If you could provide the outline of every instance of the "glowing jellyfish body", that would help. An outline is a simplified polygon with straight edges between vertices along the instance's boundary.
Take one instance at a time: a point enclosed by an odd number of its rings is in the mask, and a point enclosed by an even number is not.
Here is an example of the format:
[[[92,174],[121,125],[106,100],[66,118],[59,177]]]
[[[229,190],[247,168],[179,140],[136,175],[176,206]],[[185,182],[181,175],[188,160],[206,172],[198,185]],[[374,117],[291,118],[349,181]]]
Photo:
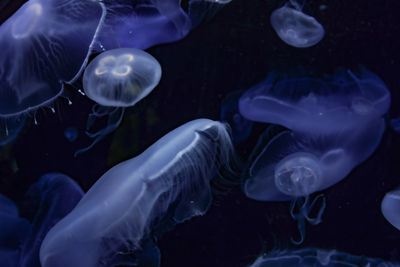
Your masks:
[[[159,82],[161,77],[161,67],[157,60],[149,54],[141,50],[130,48],[121,48],[107,51],[99,55],[89,64],[84,73],[83,80],[83,87],[86,95],[94,101],[103,106],[124,107],[132,106],[150,93],[156,86]]]
[[[239,110],[245,118],[256,121],[278,124],[287,127],[290,131],[283,131],[274,136],[251,163],[247,173],[248,179],[244,182],[243,189],[246,195],[250,198],[263,201],[282,201],[295,200],[294,204],[305,197],[304,203],[299,203],[300,214],[294,214],[292,205],[292,217],[298,221],[298,225],[301,235],[300,241],[295,243],[301,243],[304,236],[304,219],[313,224],[320,222],[322,212],[315,218],[309,218],[308,196],[313,193],[322,190],[335,184],[347,176],[351,170],[369,157],[379,144],[385,129],[385,123],[383,117],[390,105],[390,94],[385,85],[377,76],[363,69],[359,76],[355,76],[350,70],[347,74],[337,72],[329,81],[316,78],[287,78],[279,81],[276,75],[272,75],[263,82],[253,87],[243,94],[239,102]],[[320,212],[325,208],[325,202],[323,198]],[[311,209],[314,204],[315,200],[311,202]]]
[[[276,10],[271,14],[270,21],[273,28],[281,39],[286,43],[292,46],[297,47],[303,48],[312,46],[318,43],[323,37],[325,33],[323,26],[313,17],[305,14],[301,11],[300,5],[294,0],[290,0],[286,5]]]
[[[400,231],[400,189],[396,189],[387,193],[384,197],[381,204],[381,209],[382,213],[386,220],[396,228]]]
[[[50,230],[41,246],[40,257],[43,267],[50,266],[54,267],[83,266],[87,267],[100,265],[111,266],[118,264],[119,260],[111,257],[125,254],[118,251],[128,251],[133,252],[140,251],[141,243],[151,238],[151,232],[157,221],[162,221],[168,218],[172,222],[178,223],[189,219],[194,216],[203,215],[207,210],[211,202],[210,181],[216,174],[218,169],[218,162],[222,163],[227,162],[232,146],[229,134],[225,125],[218,122],[205,119],[199,119],[185,124],[167,134],[137,157],[121,163],[107,171],[92,187],[71,213]]]
[[[247,267],[277,267],[281,266],[290,267],[296,267],[300,266],[305,267],[329,267],[340,266],[344,267],[367,266],[397,266],[398,263],[386,262],[384,260],[376,258],[370,258],[362,256],[357,256],[335,250],[330,250],[315,248],[303,248],[305,249],[294,250],[274,251],[260,256],[251,264]]]
[[[390,94],[382,80],[374,74],[366,70],[362,71],[357,77],[352,72],[342,73],[337,73],[329,80],[324,80],[316,78],[291,78],[279,80],[276,75],[272,75],[263,82],[253,87],[243,94],[239,102],[239,110],[245,118],[256,121],[272,123],[281,125],[291,130],[280,133],[271,140],[253,163],[250,172],[250,176],[245,185],[245,191],[248,196],[259,200],[272,201],[286,200],[299,196],[305,196],[333,185],[345,177],[352,169],[370,156],[379,144],[385,128],[383,116],[388,110],[390,103]]]
[[[18,217],[18,209],[13,202],[0,195],[0,228],[2,229],[0,235],[0,259],[2,266],[19,266],[40,267],[39,256],[39,251],[41,243],[50,228],[73,209],[83,195],[83,191],[75,182],[65,175],[58,173],[50,173],[41,177],[38,182],[31,186],[28,192],[29,201],[25,210],[34,211],[34,214],[31,223],[28,220]]]
[[[105,0],[104,3],[108,11],[104,21],[104,24],[100,31],[98,40],[100,51],[123,47],[146,49],[152,46],[179,40],[186,36],[189,32],[192,26],[189,17],[181,7],[180,0],[160,0],[138,1],[133,2],[130,0]]]
[[[0,26],[0,49],[2,53],[0,60],[0,117],[5,124],[0,131],[7,132],[7,120],[16,120],[28,112],[33,111],[40,107],[49,105],[59,96],[63,93],[63,82],[73,82],[80,74],[87,60],[98,27],[104,14],[102,4],[96,1],[62,0],[29,0],[18,11]],[[9,127],[14,127],[12,122]]]

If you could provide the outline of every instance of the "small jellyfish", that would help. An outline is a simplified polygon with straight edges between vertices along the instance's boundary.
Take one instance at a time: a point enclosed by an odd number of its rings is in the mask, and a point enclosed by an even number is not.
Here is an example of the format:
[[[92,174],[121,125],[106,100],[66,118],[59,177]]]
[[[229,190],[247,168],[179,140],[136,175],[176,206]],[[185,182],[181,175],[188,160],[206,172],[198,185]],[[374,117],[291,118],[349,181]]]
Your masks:
[[[357,256],[342,252],[333,249],[331,250],[316,248],[302,248],[304,249],[292,250],[276,250],[261,255],[251,264],[247,267],[279,267],[277,266],[294,267],[302,266],[306,267],[311,266],[315,267],[334,266],[350,267],[359,266],[398,266],[398,263],[392,262],[387,262],[378,258],[370,258],[363,256]]]
[[[74,142],[78,137],[78,130],[74,127],[69,127],[65,129],[64,134],[65,138],[70,142]]]
[[[398,189],[388,192],[384,197],[381,204],[381,210],[383,215],[388,222],[392,225],[399,230],[400,230],[400,190],[398,187]]]
[[[152,232],[163,231],[164,222],[176,224],[206,213],[211,202],[210,180],[218,174],[219,167],[227,164],[233,152],[228,126],[219,122],[203,119],[199,119],[187,123],[175,129],[160,139],[141,154],[115,166],[108,171],[92,186],[73,211],[51,229],[42,244],[40,251],[40,260],[43,267],[71,266],[78,267],[129,265],[136,264],[143,267],[142,258],[137,252],[149,259],[148,255],[155,261],[153,266],[158,266],[159,257],[158,250],[152,242]],[[130,253],[135,255],[129,264],[127,257]]]
[[[400,131],[400,117],[396,118],[390,120],[390,124],[393,130],[399,133]]]
[[[306,198],[300,206],[300,213],[304,217],[294,216],[298,221],[301,234],[303,237],[301,217],[312,223],[307,217],[309,212],[308,203],[314,203],[307,200],[308,196],[333,185],[347,176],[351,170],[369,157],[375,150],[379,144],[385,129],[385,122],[383,116],[388,110],[390,103],[390,94],[383,82],[376,75],[364,70],[357,78],[351,71],[346,75],[338,73],[328,80],[324,80],[316,78],[287,78],[279,81],[274,75],[243,94],[239,102],[239,108],[242,115],[251,120],[281,125],[289,129],[276,134],[252,160],[247,175],[248,179],[244,182],[243,189],[246,195],[250,198],[263,201],[284,201],[293,200],[297,201]],[[325,206],[324,201],[321,206],[322,211]]]
[[[100,24],[105,11],[102,3],[98,1],[60,0],[30,0],[0,26],[0,48],[2,55],[0,59],[0,120],[4,123],[0,125],[1,136],[13,135],[20,126],[24,116],[29,112],[33,112],[41,107],[48,106],[59,96],[63,94],[63,82],[71,83],[76,80],[79,76],[88,58],[96,32]]]
[[[117,128],[121,121],[124,113],[124,108],[132,106],[145,97],[157,86],[161,78],[161,67],[157,60],[149,54],[141,50],[133,48],[121,48],[107,51],[98,56],[89,64],[84,73],[83,80],[83,85],[84,91],[88,97],[97,103],[93,107],[92,112],[89,116],[87,127],[89,137],[96,138],[91,145],[76,152],[74,156],[88,150],[108,134]],[[107,117],[108,122],[105,128],[93,133],[90,132],[91,127],[98,117]]]
[[[323,37],[325,33],[323,26],[313,17],[305,14],[302,11],[302,7],[296,1],[298,0],[291,0],[280,8],[275,10],[271,15],[270,19],[272,27],[281,39],[287,44],[295,47],[304,48],[316,45]]]
[[[98,41],[99,46],[96,50],[103,51],[118,48],[125,47],[141,49],[146,49],[155,45],[177,41],[185,37],[189,32],[192,26],[191,22],[187,14],[181,7],[181,0],[160,0],[138,1],[133,2],[130,0],[104,0],[103,2],[107,8],[107,12],[102,27],[99,32]]]
[[[231,2],[233,0],[189,0],[188,7],[188,14],[192,23],[192,28],[197,27],[200,23],[209,21],[212,17],[214,17],[219,10],[227,4]]]
[[[83,78],[83,86],[85,94],[91,99],[97,103],[104,106],[121,107],[127,107],[132,106],[150,93],[157,85],[161,78],[161,67],[157,60],[149,54],[141,50],[132,48],[121,48],[107,51],[98,56],[89,64],[85,70]]]
[[[231,127],[232,131],[232,138],[234,143],[239,143],[243,141],[248,138],[252,130],[253,122],[244,118],[239,112],[238,101],[243,91],[235,91],[228,94],[223,100],[221,106],[221,110],[220,117],[221,121],[227,121]]]

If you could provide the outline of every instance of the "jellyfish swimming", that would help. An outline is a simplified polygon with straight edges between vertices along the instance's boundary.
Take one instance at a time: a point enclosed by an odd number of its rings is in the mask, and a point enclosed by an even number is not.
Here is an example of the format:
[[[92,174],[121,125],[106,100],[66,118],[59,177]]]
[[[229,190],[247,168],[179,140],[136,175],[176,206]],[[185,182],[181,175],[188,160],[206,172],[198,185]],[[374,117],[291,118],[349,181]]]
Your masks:
[[[309,47],[317,44],[325,36],[325,31],[322,25],[313,17],[303,13],[301,5],[295,0],[290,0],[282,7],[277,9],[271,14],[270,21],[273,28],[282,41],[283,41],[289,45],[296,47],[303,48]]]
[[[209,207],[211,202],[210,180],[217,175],[220,166],[227,165],[233,148],[227,125],[207,119],[199,119],[187,123],[175,129],[160,139],[141,154],[131,159],[121,163],[108,170],[89,190],[78,204],[75,209],[50,230],[42,244],[40,251],[40,260],[43,267],[72,266],[114,266],[129,261],[127,255],[134,253],[130,263],[140,265],[142,259],[135,253],[140,251],[144,255],[152,255],[154,266],[158,266],[159,255],[157,256],[158,249],[151,243],[153,232],[162,230],[166,221],[175,224],[188,220],[193,217],[205,214]]]
[[[155,45],[177,41],[185,37],[191,29],[192,25],[187,13],[182,9],[180,0],[161,0],[137,1],[133,4],[131,0],[105,0],[103,2],[107,9],[107,13],[97,39],[98,47],[95,49],[101,51],[124,47],[146,49]]]
[[[383,215],[388,222],[392,225],[399,230],[400,230],[400,189],[398,188],[385,194],[381,204],[381,210]]]
[[[102,3],[97,1],[61,0],[30,0],[22,6],[0,26],[0,49],[2,53],[0,60],[0,106],[1,136],[10,135],[21,125],[17,120],[41,107],[49,106],[55,99],[63,94],[63,82],[71,83],[76,80],[82,71],[92,47],[94,38],[105,11]]]
[[[149,54],[144,51],[133,48],[121,48],[107,51],[99,55],[89,64],[84,73],[83,78],[83,86],[85,94],[98,104],[93,106],[92,112],[89,116],[87,126],[87,135],[95,139],[90,146],[79,150],[75,153],[75,156],[83,152],[88,150],[108,134],[115,130],[121,122],[124,112],[124,108],[132,106],[145,97],[157,86],[161,78],[161,67],[157,60]],[[105,128],[95,132],[90,132],[91,127],[99,117],[107,117],[107,124]]]
[[[271,138],[251,163],[243,187],[246,196],[253,199],[263,201],[284,201],[293,200],[297,201],[305,197],[304,203],[314,203],[307,200],[308,196],[333,185],[347,176],[351,170],[369,157],[375,150],[379,144],[385,129],[385,122],[383,116],[388,110],[390,103],[390,94],[384,83],[374,74],[364,69],[357,75],[349,71],[345,73],[339,72],[325,80],[318,78],[287,78],[280,80],[274,73],[263,82],[253,87],[243,94],[239,102],[239,110],[244,117],[251,120],[281,125],[289,129],[280,132]],[[300,204],[303,216],[308,214],[306,205]],[[298,220],[299,228],[303,229],[302,222]],[[321,209],[326,207],[323,201]],[[311,222],[306,216],[302,217]]]
[[[217,12],[227,4],[228,4],[233,0],[189,0],[188,9],[188,14],[190,18],[192,25],[193,28],[198,26],[200,23],[209,21],[211,18],[215,16]]]
[[[50,228],[71,211],[82,197],[83,193],[82,189],[69,177],[60,173],[49,173],[41,177],[38,182],[32,185],[29,189],[27,195],[26,210],[32,211],[31,218],[21,218],[17,207],[12,201],[0,195],[0,225],[2,230],[0,234],[0,259],[3,266],[21,266],[40,267],[39,256],[39,251],[41,243]]]
[[[70,142],[74,142],[78,137],[78,130],[74,127],[67,127],[64,132],[64,135],[66,139]]]
[[[232,131],[232,139],[234,143],[240,143],[248,138],[252,130],[253,122],[244,118],[239,112],[238,101],[243,91],[235,91],[230,93],[222,100],[220,116],[221,121],[227,121],[231,127]]]
[[[397,266],[398,263],[388,262],[378,258],[368,258],[370,257],[352,255],[341,251],[316,248],[302,248],[304,249],[292,250],[277,250],[260,255],[252,264],[248,265],[248,267],[279,267],[277,266],[294,267],[300,266],[309,267],[322,267],[326,266],[330,267],[337,266],[349,267],[360,266]]]

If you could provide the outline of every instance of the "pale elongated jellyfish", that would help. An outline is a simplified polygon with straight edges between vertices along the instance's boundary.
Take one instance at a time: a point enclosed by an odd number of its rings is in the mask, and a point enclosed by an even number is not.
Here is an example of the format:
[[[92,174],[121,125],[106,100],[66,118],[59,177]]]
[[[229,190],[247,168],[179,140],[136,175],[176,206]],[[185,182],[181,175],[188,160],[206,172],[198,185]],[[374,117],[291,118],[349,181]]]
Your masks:
[[[133,48],[121,48],[107,51],[99,55],[89,64],[84,73],[83,80],[83,86],[85,94],[99,105],[94,106],[91,115],[89,116],[87,128],[89,130],[97,117],[108,116],[108,122],[106,127],[98,132],[92,133],[88,132],[88,136],[96,138],[89,147],[78,150],[75,155],[88,150],[105,136],[117,128],[121,121],[124,113],[124,108],[132,106],[145,97],[157,86],[161,78],[161,67],[157,60],[149,54],[141,50]]]
[[[371,258],[363,256],[358,256],[339,251],[333,249],[331,250],[316,248],[303,248],[305,249],[274,251],[260,255],[252,264],[248,265],[248,267],[276,267],[280,266],[291,267],[296,267],[300,266],[305,267],[329,267],[340,266],[344,267],[367,266],[387,267],[392,266],[398,266],[399,263],[393,262],[387,262],[378,258]]]
[[[4,136],[13,136],[14,132],[20,127],[26,114],[34,111],[40,107],[50,106],[57,97],[63,94],[63,82],[74,82],[82,71],[92,47],[97,30],[105,13],[102,2],[94,1],[66,0],[29,0],[20,9],[0,26],[0,48],[2,55],[0,59],[0,108],[1,132],[0,137],[7,140]]]
[[[392,225],[399,230],[400,230],[400,189],[398,188],[395,190],[391,191],[387,193],[386,194],[383,199],[381,205],[381,210],[383,215],[388,222]]]
[[[382,80],[374,74],[364,69],[358,76],[349,71],[345,73],[338,72],[331,78],[326,80],[315,78],[288,78],[281,80],[275,75],[271,75],[263,82],[250,89],[242,95],[239,104],[239,110],[244,117],[251,120],[278,124],[291,129],[277,134],[264,148],[254,160],[249,169],[249,177],[244,184],[244,191],[247,196],[254,199],[264,201],[285,201],[302,197],[306,197],[315,192],[320,191],[338,182],[349,174],[352,169],[364,161],[374,152],[380,141],[385,129],[385,123],[383,117],[390,105],[390,94]],[[309,210],[302,204],[304,211]]]
[[[51,229],[42,244],[40,252],[40,260],[43,267],[72,266],[76,267],[83,266],[87,267],[96,266],[115,266],[123,262],[127,265],[141,264],[141,258],[137,257],[126,264],[127,259],[126,254],[150,250],[155,262],[154,267],[158,264],[159,256],[155,247],[151,245],[152,231],[165,227],[162,222],[179,223],[196,216],[203,215],[209,208],[211,201],[210,181],[217,173],[220,164],[227,164],[229,157],[232,152],[232,145],[227,126],[221,123],[205,119],[199,119],[187,123],[175,129],[163,137],[138,156],[115,166],[105,173],[90,189],[72,212]]]
[[[104,0],[103,2],[108,10],[102,27],[99,32],[98,46],[99,51],[107,50],[124,47],[143,49],[156,45],[180,40],[188,34],[192,26],[191,22],[186,12],[182,9],[180,0],[153,0],[143,1],[121,0]]]
[[[312,46],[318,43],[325,36],[325,31],[322,25],[313,17],[303,13],[301,5],[295,0],[290,0],[282,7],[277,9],[271,14],[270,21],[273,28],[282,41],[292,46],[303,48]]]

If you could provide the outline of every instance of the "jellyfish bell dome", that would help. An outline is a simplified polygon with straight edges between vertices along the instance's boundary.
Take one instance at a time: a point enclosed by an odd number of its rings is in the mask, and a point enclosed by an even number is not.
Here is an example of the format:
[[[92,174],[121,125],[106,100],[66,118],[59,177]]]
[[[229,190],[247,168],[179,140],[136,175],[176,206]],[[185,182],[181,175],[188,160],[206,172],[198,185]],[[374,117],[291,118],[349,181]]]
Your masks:
[[[398,188],[394,190],[387,193],[386,194],[383,199],[381,205],[381,210],[383,215],[388,222],[392,225],[399,230],[400,230],[400,188]]]
[[[295,0],[291,0],[289,3],[280,8],[275,10],[271,15],[270,20],[272,26],[282,41],[294,47],[304,48],[316,45],[322,39],[325,34],[325,31],[322,25],[313,17],[302,13],[300,5]]]
[[[83,80],[83,87],[85,92],[88,97],[99,104],[104,106],[125,107],[132,106],[150,93],[157,85],[161,78],[161,67],[157,60],[149,54],[141,50],[133,48],[120,48],[107,51],[99,55],[89,64],[84,73]]]

